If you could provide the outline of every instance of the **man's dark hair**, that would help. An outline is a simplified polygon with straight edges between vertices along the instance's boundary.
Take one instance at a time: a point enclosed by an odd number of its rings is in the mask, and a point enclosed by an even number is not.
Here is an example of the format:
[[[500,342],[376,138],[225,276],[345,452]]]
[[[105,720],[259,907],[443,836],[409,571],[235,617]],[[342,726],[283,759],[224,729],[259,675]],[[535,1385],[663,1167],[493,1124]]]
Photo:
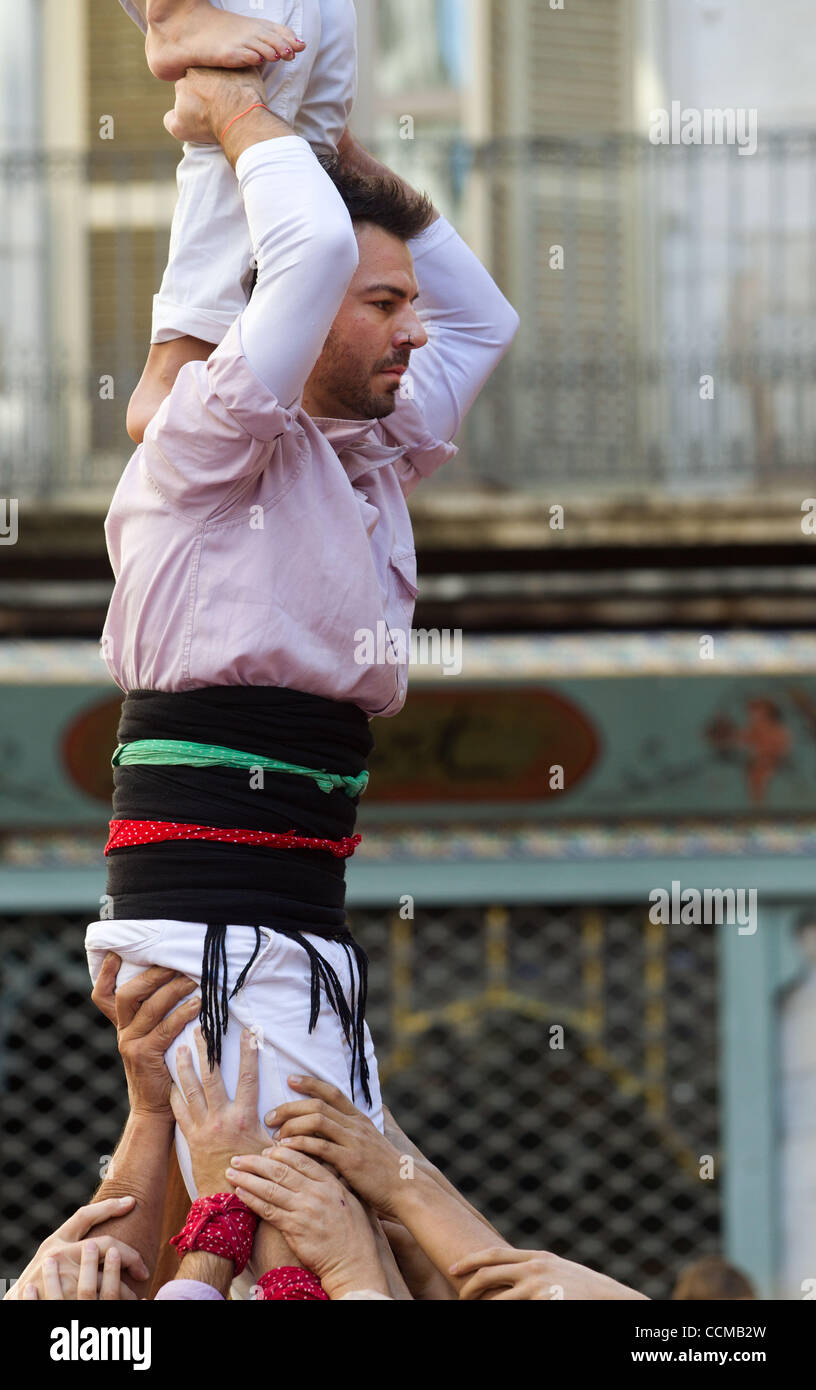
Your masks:
[[[433,204],[428,194],[408,193],[399,180],[393,177],[363,175],[344,168],[337,157],[324,158],[320,161],[338,190],[350,214],[353,224],[370,223],[406,242],[417,236],[429,226],[434,216]]]

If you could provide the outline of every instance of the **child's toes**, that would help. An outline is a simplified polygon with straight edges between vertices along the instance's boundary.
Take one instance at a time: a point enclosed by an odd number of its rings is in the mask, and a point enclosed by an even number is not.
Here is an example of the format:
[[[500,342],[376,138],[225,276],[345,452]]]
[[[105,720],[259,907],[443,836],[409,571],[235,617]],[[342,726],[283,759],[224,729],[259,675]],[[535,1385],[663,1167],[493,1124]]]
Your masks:
[[[278,25],[272,26],[270,23],[270,29],[274,32],[266,32],[262,35],[267,41],[273,44],[281,53],[285,50],[300,51],[307,46],[305,42],[297,36],[292,29],[284,25]]]
[[[267,59],[261,52],[251,48],[244,48],[236,50],[235,59],[235,67],[249,67],[262,65]]]

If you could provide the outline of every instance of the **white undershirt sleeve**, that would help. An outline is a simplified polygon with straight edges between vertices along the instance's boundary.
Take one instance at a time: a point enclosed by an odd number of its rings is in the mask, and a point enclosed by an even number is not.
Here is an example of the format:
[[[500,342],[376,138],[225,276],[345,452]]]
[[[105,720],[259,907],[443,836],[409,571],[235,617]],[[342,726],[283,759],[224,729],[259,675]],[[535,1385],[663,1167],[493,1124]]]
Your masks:
[[[445,218],[441,217],[408,245],[413,254],[420,295],[415,307],[429,337],[428,344],[412,355],[410,370],[415,400],[431,433],[439,440],[451,441],[482,388],[508,350],[519,327],[520,318],[476,256]]]
[[[258,267],[258,279],[249,304],[240,317],[240,329],[244,355],[257,376],[287,410],[299,401],[360,259],[352,222],[342,199],[305,140],[293,135],[255,144],[240,155],[236,167]]]

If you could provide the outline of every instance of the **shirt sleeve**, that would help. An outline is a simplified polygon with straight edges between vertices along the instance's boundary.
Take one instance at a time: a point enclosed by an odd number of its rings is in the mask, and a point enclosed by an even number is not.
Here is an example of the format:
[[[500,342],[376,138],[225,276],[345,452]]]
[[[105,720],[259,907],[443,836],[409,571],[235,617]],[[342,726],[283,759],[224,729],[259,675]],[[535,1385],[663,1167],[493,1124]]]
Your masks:
[[[236,165],[259,276],[251,299],[241,318],[242,339],[248,363],[270,390],[288,410],[298,401],[340,307],[360,258],[350,216],[341,196],[304,139],[294,136],[258,143],[240,155]]]
[[[424,233],[410,242],[420,293],[415,309],[428,334],[428,345],[413,352],[409,372],[414,402],[419,409],[430,434],[440,441],[452,441],[485,383],[509,349],[520,325],[519,317],[476,256],[444,217],[440,217]]]
[[[196,1280],[176,1279],[165,1284],[156,1293],[154,1301],[225,1301],[221,1293],[212,1286]]]
[[[250,303],[206,362],[190,362],[180,370],[174,386],[145,432],[142,463],[155,484],[171,504],[202,517],[225,505],[269,462],[271,445],[297,427],[293,414],[359,261],[357,244],[349,214],[337,190],[304,140],[294,136],[254,144],[240,156],[236,166],[258,266],[258,278]]]

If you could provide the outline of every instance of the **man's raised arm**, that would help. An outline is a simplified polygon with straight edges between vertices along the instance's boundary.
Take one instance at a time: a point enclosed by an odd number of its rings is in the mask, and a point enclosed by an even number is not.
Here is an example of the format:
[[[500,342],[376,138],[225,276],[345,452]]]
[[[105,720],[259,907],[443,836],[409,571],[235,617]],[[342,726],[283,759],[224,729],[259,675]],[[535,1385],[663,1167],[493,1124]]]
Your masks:
[[[207,463],[214,467],[210,482],[223,484],[259,471],[266,462],[261,450],[242,448],[224,452],[225,433],[268,442],[292,426],[284,417],[296,406],[357,267],[359,255],[351,219],[339,193],[306,142],[266,106],[261,80],[252,72],[196,68],[176,85],[176,106],[165,118],[166,129],[179,140],[221,145],[239,180],[258,268],[257,282],[250,303],[206,364],[197,361],[182,368],[173,391],[149,425],[145,437],[147,470],[159,470],[161,487],[177,497],[206,483]],[[203,458],[209,441],[216,445],[211,461]]]
[[[520,318],[473,252],[444,217],[438,215],[425,232],[408,243],[414,259],[420,295],[415,308],[428,334],[428,345],[413,353],[409,373],[412,389],[409,399],[418,407],[429,433],[439,440],[452,441],[477,396],[510,347],[519,328]],[[342,161],[359,173],[395,179],[399,177],[373,157],[347,132],[338,150]],[[391,423],[398,424],[401,400],[394,415],[382,423],[387,431]]]

